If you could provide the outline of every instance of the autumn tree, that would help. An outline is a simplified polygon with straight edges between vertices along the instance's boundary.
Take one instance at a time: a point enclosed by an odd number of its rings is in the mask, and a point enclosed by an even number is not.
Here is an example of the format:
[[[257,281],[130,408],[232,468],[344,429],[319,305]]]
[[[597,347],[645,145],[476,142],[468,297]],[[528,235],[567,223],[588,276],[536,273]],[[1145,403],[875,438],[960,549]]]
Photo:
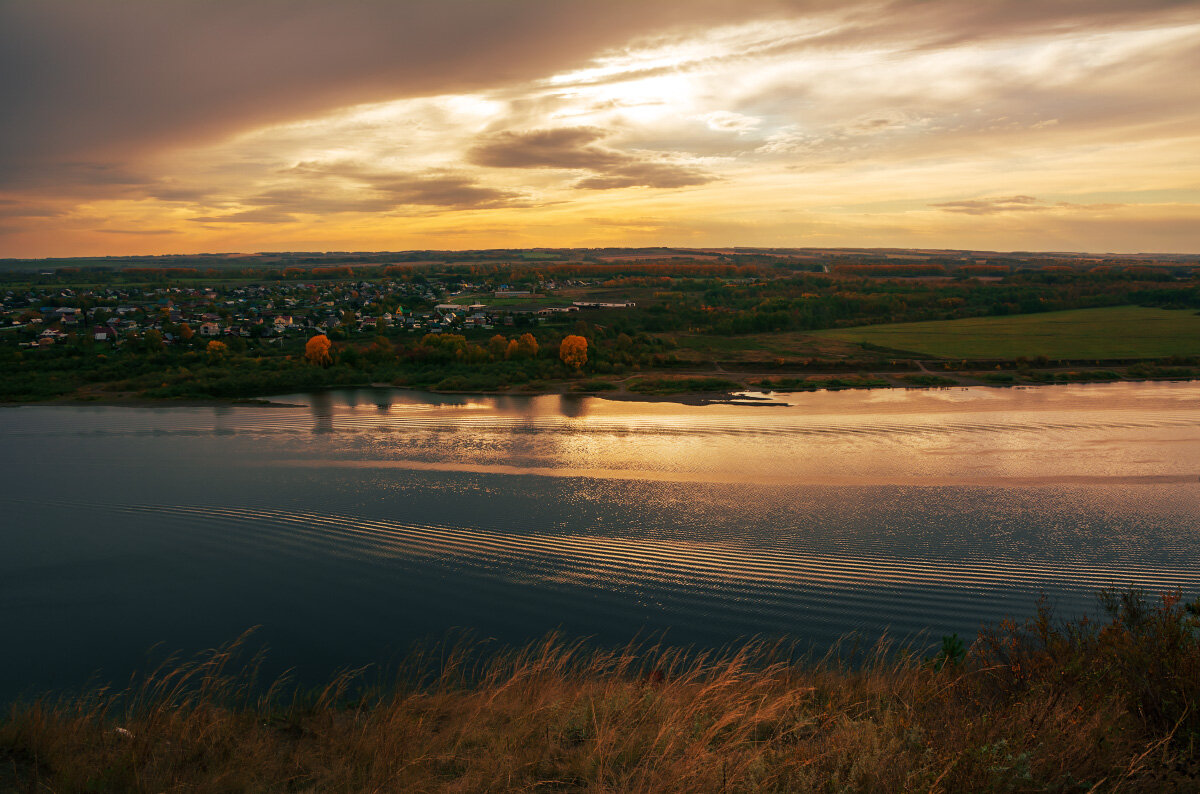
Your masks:
[[[567,366],[578,372],[588,360],[587,355],[588,342],[585,337],[577,335],[568,335],[562,340],[559,350],[559,357]]]
[[[228,347],[224,342],[213,340],[208,342],[206,348],[206,352],[209,360],[215,362],[224,359],[228,353]]]
[[[536,338],[530,333],[524,333],[518,339],[518,351],[522,356],[535,357],[540,349]]]
[[[505,357],[505,353],[509,345],[508,340],[499,333],[489,339],[487,347],[490,354],[493,360],[499,360]]]
[[[364,356],[373,364],[378,365],[394,362],[397,358],[397,354],[395,348],[391,342],[387,337],[381,335],[375,337],[373,343]]]
[[[195,336],[194,332],[187,323],[179,325],[179,333],[181,338],[185,341],[189,341]]]
[[[326,367],[333,363],[331,353],[332,344],[327,336],[323,334],[318,334],[309,339],[305,346],[305,357],[309,362],[319,366]]]

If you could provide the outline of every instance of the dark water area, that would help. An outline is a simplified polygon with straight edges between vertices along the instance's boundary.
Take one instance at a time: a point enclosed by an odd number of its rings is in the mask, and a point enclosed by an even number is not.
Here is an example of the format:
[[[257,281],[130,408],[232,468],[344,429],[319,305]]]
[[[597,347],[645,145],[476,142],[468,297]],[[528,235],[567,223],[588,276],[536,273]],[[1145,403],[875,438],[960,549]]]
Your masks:
[[[0,410],[0,698],[127,678],[167,651],[191,652],[229,641],[251,626],[269,649],[267,674],[293,667],[300,681],[317,682],[341,668],[392,662],[416,640],[471,628],[479,637],[521,643],[555,629],[608,645],[663,631],[670,643],[717,646],[751,635],[790,635],[821,648],[844,635],[974,634],[983,623],[1028,614],[1043,591],[1064,615],[1095,611],[1094,593],[1105,585],[1200,591],[1200,384],[1095,385],[1012,389],[897,390],[786,395],[787,405],[684,405],[574,397],[440,397],[396,390],[357,390],[276,398],[300,407],[9,407]]]

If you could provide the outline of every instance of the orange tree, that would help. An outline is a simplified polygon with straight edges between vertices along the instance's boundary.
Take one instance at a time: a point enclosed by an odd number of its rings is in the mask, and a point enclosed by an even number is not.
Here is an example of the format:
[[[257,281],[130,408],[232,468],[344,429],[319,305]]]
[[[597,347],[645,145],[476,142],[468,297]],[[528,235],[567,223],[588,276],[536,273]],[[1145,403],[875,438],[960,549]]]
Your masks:
[[[224,342],[213,340],[208,342],[206,348],[206,352],[210,362],[215,362],[224,359],[228,353],[229,348]]]
[[[310,362],[317,365],[325,367],[329,366],[332,362],[331,350],[332,344],[326,335],[322,334],[318,334],[309,339],[305,346],[305,358]]]
[[[568,335],[562,340],[559,350],[559,357],[566,365],[577,372],[586,364],[588,343],[585,337],[577,335]]]
[[[527,357],[534,357],[538,354],[539,346],[537,340],[531,333],[524,333],[517,339],[518,345],[518,351],[520,355]]]

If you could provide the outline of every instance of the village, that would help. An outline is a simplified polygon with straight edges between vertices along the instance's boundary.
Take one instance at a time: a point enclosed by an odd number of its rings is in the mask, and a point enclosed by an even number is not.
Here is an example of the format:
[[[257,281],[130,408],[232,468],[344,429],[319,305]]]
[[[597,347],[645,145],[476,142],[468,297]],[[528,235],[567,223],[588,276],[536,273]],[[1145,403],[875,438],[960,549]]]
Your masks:
[[[426,333],[465,332],[506,327],[528,327],[582,309],[633,308],[634,302],[568,301],[552,297],[558,283],[544,282],[534,289],[511,289],[506,285],[463,282],[446,283],[436,278],[416,280],[357,281],[203,286],[56,288],[36,287],[23,292],[8,290],[0,300],[0,344],[29,348],[47,347],[68,341],[89,341],[117,346],[152,335],[154,342],[169,345],[194,338],[242,338],[272,341],[323,333],[340,338],[384,335],[404,331]],[[564,286],[586,286],[586,282],[572,282]]]

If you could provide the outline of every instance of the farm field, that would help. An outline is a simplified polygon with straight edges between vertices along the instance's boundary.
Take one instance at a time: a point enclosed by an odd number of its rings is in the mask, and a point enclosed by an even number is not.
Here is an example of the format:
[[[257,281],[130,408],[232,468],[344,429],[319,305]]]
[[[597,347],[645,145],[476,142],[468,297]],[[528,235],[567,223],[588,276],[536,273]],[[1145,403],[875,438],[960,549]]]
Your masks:
[[[1200,315],[1193,311],[1123,306],[1107,308],[1074,310],[1039,314],[867,326],[815,332],[819,338],[879,346],[934,357],[959,358],[1008,358],[1044,356],[1053,359],[1106,359],[1192,356],[1200,354]]]

